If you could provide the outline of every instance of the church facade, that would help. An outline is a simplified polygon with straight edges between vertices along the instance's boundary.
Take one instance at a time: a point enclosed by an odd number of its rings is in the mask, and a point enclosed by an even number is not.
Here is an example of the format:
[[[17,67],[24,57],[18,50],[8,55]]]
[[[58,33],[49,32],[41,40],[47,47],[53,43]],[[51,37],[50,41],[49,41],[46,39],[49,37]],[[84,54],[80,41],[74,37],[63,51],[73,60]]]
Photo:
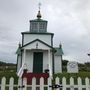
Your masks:
[[[45,20],[41,19],[41,14],[39,9],[37,16],[37,19],[33,20],[30,20],[30,30],[26,32],[22,32],[21,35],[22,33],[22,44],[19,44],[19,46],[16,53],[17,55],[17,75],[21,77],[25,74],[26,76],[30,74],[30,75],[32,74],[34,78],[35,75],[39,75],[43,76],[46,75],[51,76],[55,73],[62,73],[62,56],[63,54],[62,45],[59,45],[59,47],[54,47],[53,45],[53,41],[54,33],[51,33],[47,32],[47,23],[49,23]]]

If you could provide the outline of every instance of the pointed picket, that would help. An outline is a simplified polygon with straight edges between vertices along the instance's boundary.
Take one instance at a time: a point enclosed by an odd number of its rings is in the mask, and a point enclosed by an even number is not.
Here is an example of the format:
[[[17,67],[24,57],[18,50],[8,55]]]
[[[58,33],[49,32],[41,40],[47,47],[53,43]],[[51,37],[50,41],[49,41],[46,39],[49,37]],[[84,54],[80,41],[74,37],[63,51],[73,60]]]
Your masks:
[[[48,89],[46,90],[51,90],[53,89],[49,86],[52,86],[52,80],[49,76],[48,81]]]
[[[74,90],[74,78],[71,77],[70,80],[70,90]]]
[[[44,90],[44,78],[42,76],[40,79],[40,90]]]
[[[56,77],[55,81],[55,85],[60,85],[59,81],[59,77]],[[59,90],[59,88],[56,89]]]
[[[23,87],[24,85],[23,90],[27,90],[27,78],[23,78]]]
[[[32,81],[32,90],[36,90],[36,78],[33,78]]]
[[[82,90],[82,81],[80,77],[78,77],[78,90]]]
[[[89,78],[85,78],[86,88],[86,90],[90,90],[90,83]]]
[[[90,82],[89,78],[87,78],[85,79],[85,83],[86,84],[82,85],[82,80],[79,76],[77,80],[78,81],[77,85],[74,85],[74,80],[71,76],[70,81],[70,85],[67,85],[66,80],[66,79],[64,76],[62,79],[62,90],[65,90],[70,87],[70,90],[74,90],[74,88],[78,88],[76,89],[81,90],[84,88],[87,90],[90,90]],[[44,77],[40,78],[40,85],[36,85],[36,78],[33,78],[32,81],[32,85],[29,86],[33,88],[30,90],[35,90],[39,88],[36,88],[40,86],[39,90],[43,90],[45,89],[43,88],[47,86],[47,90],[52,90],[52,80],[53,79],[49,78],[48,79],[47,85],[45,85],[44,84],[44,78],[42,78]],[[9,81],[9,84],[6,85],[6,79],[4,76],[1,81],[0,88],[0,90],[5,90],[6,87],[9,87],[9,90],[14,90],[14,79],[12,76]],[[16,84],[15,87],[17,86],[18,88],[18,90],[27,90],[27,85],[28,87],[27,83],[27,79],[25,77],[22,81],[22,78],[19,78],[18,81],[18,87]],[[58,85],[60,85],[60,82],[59,77],[56,77],[55,80],[55,85],[57,85],[57,88],[53,90],[60,90],[60,88],[58,88]]]
[[[62,79],[62,90],[66,90],[66,78],[64,76]]]
[[[14,86],[14,79],[15,78],[11,77],[9,83],[9,90],[13,90]]]
[[[4,76],[1,81],[1,90],[5,90],[6,80],[6,78]]]
[[[18,90],[22,90],[22,87],[21,89],[23,82],[22,78],[19,78],[18,81]]]

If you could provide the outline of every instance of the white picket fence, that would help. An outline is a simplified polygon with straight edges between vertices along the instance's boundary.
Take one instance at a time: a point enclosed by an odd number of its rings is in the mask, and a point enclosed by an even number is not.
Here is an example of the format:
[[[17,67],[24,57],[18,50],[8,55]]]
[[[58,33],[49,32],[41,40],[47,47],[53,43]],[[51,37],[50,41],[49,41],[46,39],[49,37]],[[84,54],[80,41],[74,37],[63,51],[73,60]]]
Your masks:
[[[79,77],[77,80],[77,84],[74,83],[74,78],[71,77],[70,79],[70,83],[68,84],[65,82],[67,81],[65,77],[62,78],[62,80],[57,77],[56,79],[55,77],[55,83],[56,84],[52,85],[52,79],[50,78],[48,78],[47,85],[44,85],[44,79],[42,78],[40,78],[40,85],[36,85],[36,78],[33,78],[32,81],[32,85],[27,85],[27,81],[25,77],[23,80],[20,78],[18,80],[18,84],[14,84],[14,78],[10,78],[9,83],[10,84],[6,84],[6,79],[4,76],[1,81],[0,88],[0,90],[67,90],[67,88],[70,88],[70,90],[75,90],[73,89],[77,88],[77,90],[82,90],[84,87],[84,90],[90,90],[90,79],[89,78],[85,78],[85,84],[82,84],[82,79]],[[36,89],[36,87],[39,87],[39,89]],[[7,86],[8,88],[9,89],[6,88]],[[53,88],[55,89],[52,89]],[[63,89],[60,89],[61,88]]]

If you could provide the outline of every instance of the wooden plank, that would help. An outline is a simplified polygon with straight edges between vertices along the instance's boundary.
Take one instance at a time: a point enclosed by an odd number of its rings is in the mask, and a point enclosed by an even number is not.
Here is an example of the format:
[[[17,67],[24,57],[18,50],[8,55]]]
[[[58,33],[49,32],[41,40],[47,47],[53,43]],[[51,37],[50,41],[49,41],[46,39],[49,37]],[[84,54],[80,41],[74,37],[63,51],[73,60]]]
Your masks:
[[[44,90],[44,78],[42,76],[40,79],[40,90]]]
[[[36,90],[36,78],[33,78],[32,81],[32,90]]]
[[[23,87],[24,85],[23,90],[27,90],[27,79],[25,78],[23,78]]]
[[[18,90],[22,90],[22,88],[21,88],[23,84],[23,82],[22,78],[19,78],[18,81]]]
[[[64,76],[62,79],[62,90],[66,90],[66,78]]]
[[[1,90],[5,90],[6,82],[6,78],[4,76],[1,81]]]
[[[52,80],[49,76],[48,81],[48,90],[52,90],[53,89],[49,86],[52,86]]]
[[[70,80],[70,90],[74,90],[74,78],[71,77]]]
[[[9,83],[9,90],[13,90],[14,86],[14,79],[15,78],[11,77]]]
[[[89,78],[85,78],[86,90],[90,90],[90,83]]]
[[[55,85],[60,85],[59,81],[59,77],[56,77],[55,80]],[[57,88],[55,89],[58,90],[59,90],[60,87],[59,87]]]
[[[82,90],[82,81],[80,77],[78,77],[78,90]]]

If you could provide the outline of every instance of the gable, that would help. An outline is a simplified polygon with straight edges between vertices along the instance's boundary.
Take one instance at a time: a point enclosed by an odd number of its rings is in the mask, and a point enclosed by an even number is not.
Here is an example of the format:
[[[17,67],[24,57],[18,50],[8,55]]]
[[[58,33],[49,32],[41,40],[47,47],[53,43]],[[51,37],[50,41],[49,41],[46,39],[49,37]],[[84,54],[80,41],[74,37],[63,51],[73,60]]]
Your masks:
[[[37,39],[33,41],[28,43],[21,48],[24,49],[44,49],[45,50],[53,48],[54,47],[52,47],[44,42],[38,39]]]

